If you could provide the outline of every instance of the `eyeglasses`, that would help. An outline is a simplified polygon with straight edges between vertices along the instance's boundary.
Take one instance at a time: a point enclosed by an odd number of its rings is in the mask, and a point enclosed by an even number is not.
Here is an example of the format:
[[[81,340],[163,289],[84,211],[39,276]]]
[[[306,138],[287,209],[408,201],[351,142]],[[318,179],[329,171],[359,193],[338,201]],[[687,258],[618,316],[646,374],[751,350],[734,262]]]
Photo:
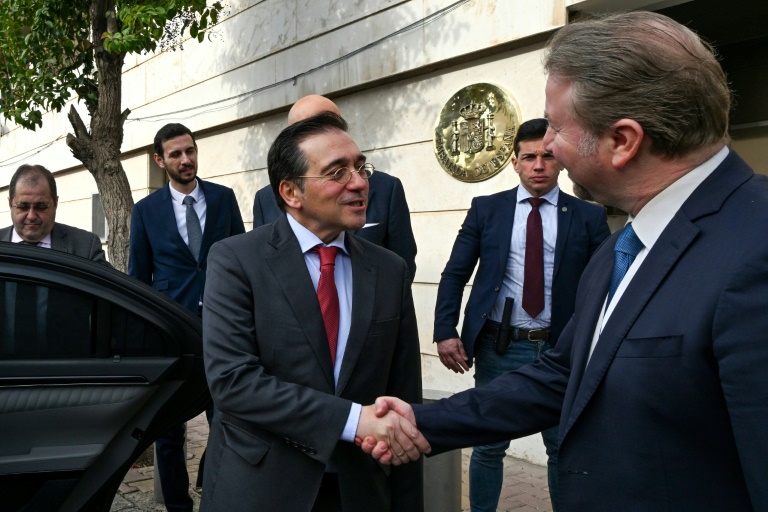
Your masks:
[[[328,174],[319,176],[315,175],[296,176],[296,178],[321,178],[334,181],[341,184],[347,184],[351,179],[353,173],[357,172],[362,179],[367,180],[371,177],[375,169],[374,165],[370,163],[365,163],[356,169],[348,167],[341,167]]]
[[[51,203],[46,203],[40,202],[34,203],[23,202],[10,205],[19,212],[27,212],[31,209],[40,212],[45,211],[54,205]]]

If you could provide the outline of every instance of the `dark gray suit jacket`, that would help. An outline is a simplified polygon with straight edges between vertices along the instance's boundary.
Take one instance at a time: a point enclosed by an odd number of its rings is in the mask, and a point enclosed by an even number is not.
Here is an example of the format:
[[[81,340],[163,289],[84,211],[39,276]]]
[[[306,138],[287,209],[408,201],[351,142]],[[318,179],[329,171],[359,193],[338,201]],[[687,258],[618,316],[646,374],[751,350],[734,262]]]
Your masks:
[[[82,257],[101,263],[108,265],[99,237],[92,233],[81,229],[56,222],[51,232],[51,248],[60,251]],[[13,226],[10,226],[0,229],[0,241],[10,242],[12,234]]]
[[[350,234],[345,238],[352,264],[353,290],[352,322],[338,384],[334,386],[333,369],[319,303],[297,239],[284,215],[274,223],[214,244],[209,253],[203,325],[206,373],[217,413],[212,423],[205,472],[202,510],[278,510],[282,512],[306,512],[311,509],[327,464],[333,460],[337,469],[344,510],[381,512],[422,510],[421,467],[408,465],[388,471],[351,443],[339,440],[353,402],[369,405],[380,395],[393,395],[420,402],[421,386],[419,343],[408,268],[399,256]]]

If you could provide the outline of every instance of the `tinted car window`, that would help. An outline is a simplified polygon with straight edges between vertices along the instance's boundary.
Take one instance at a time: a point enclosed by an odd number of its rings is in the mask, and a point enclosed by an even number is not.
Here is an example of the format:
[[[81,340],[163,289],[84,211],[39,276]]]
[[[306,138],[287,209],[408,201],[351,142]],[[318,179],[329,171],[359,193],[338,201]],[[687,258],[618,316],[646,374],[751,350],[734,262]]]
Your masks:
[[[67,288],[4,278],[0,280],[0,357],[7,359],[71,358],[130,356],[161,356],[166,354],[168,341],[155,326],[124,308],[98,297]]]

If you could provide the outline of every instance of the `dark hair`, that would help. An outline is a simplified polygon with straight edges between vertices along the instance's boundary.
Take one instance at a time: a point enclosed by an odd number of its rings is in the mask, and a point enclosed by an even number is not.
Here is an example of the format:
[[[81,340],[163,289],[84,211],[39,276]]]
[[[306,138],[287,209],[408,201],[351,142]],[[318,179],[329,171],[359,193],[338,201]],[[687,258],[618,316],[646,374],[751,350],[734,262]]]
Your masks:
[[[639,11],[609,15],[567,25],[559,30],[550,40],[544,64],[547,73],[572,84],[572,115],[590,136],[600,136],[615,122],[625,117],[639,123],[651,141],[651,150],[656,154],[668,157],[678,157],[711,143],[728,141],[727,130],[731,97],[726,78],[711,46],[703,41],[692,31],[667,17],[657,13]]]
[[[309,137],[335,130],[346,132],[348,128],[346,121],[338,115],[327,111],[297,122],[282,130],[269,149],[267,163],[270,182],[277,204],[281,210],[285,212],[285,204],[279,192],[279,186],[282,181],[294,181],[302,192],[304,188],[303,179],[297,177],[306,174],[308,167],[308,163],[305,156],[298,146]]]
[[[543,139],[548,128],[548,121],[543,118],[539,118],[526,121],[520,125],[514,138],[513,144],[516,157],[519,152],[519,143],[526,141]]]
[[[168,140],[184,135],[189,135],[192,139],[193,143],[195,143],[195,139],[194,135],[190,129],[183,125],[178,123],[170,123],[162,127],[157,133],[154,139],[154,152],[161,157],[164,157],[163,147],[163,143]]]
[[[52,173],[48,169],[41,165],[31,164],[23,164],[15,172],[10,181],[9,190],[10,200],[14,200],[18,181],[22,180],[36,186],[40,178],[44,178],[48,183],[50,192],[53,199],[56,200],[57,196],[57,188],[55,180]]]

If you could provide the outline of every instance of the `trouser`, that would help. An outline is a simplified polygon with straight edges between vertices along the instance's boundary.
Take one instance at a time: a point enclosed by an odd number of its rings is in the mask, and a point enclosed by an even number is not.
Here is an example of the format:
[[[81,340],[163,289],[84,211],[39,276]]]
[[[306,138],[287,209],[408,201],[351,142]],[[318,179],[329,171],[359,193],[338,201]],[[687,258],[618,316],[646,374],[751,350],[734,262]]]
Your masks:
[[[469,467],[470,491],[470,504],[472,512],[496,512],[503,480],[503,461],[510,441],[498,443],[474,447]],[[517,341],[512,343],[503,355],[497,354],[494,349],[495,337],[489,329],[483,329],[475,347],[475,379],[476,387],[483,386],[504,373],[515,370],[538,359],[541,354],[552,347],[548,342]],[[558,427],[541,432],[548,457],[548,480],[553,510],[557,512],[557,449]]]

